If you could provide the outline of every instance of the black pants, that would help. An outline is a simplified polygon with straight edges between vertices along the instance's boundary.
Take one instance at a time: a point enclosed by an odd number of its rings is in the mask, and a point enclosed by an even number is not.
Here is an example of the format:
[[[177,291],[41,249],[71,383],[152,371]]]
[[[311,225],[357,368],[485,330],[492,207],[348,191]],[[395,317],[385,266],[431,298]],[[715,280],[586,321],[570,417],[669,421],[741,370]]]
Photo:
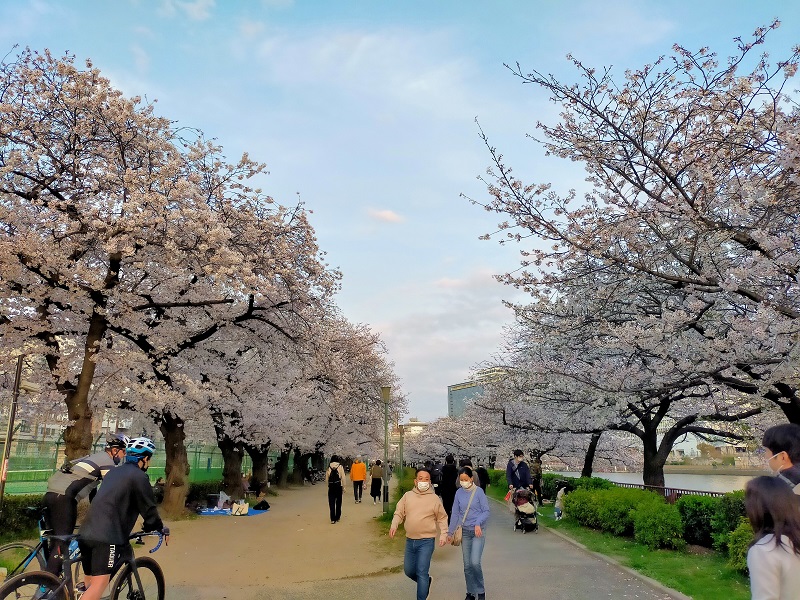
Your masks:
[[[340,520],[341,516],[342,497],[343,489],[341,483],[328,484],[328,498],[330,513],[330,518],[332,522],[336,522]]]
[[[353,481],[354,498],[356,502],[360,502],[362,498],[364,481]]]
[[[69,535],[73,533],[77,520],[77,500],[73,498],[52,492],[47,492],[44,497],[45,504],[49,512],[50,523],[54,535]],[[54,539],[50,544],[50,551],[46,568],[48,572],[58,575],[62,568],[64,554],[68,552],[68,544]]]
[[[541,484],[541,479],[533,477],[532,480],[532,489],[536,495],[538,504],[542,504],[542,498],[543,494]]]

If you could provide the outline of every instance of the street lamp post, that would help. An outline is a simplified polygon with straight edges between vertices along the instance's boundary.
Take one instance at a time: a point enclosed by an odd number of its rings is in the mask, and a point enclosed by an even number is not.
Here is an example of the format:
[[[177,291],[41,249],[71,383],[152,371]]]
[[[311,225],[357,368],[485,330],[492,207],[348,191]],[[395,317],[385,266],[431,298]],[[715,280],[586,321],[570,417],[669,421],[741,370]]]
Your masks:
[[[389,492],[389,486],[388,477],[389,473],[388,454],[389,445],[388,424],[388,407],[390,395],[390,387],[384,385],[381,389],[381,395],[384,406],[385,430],[384,461],[383,494],[383,513],[388,512]]]
[[[3,498],[8,471],[8,467],[11,445],[11,440],[14,429],[14,423],[15,415],[18,403],[24,355],[20,355],[17,361],[16,370],[13,388],[12,403],[10,409],[8,424],[4,445],[2,459],[0,463],[0,503],[0,514],[2,516]]]

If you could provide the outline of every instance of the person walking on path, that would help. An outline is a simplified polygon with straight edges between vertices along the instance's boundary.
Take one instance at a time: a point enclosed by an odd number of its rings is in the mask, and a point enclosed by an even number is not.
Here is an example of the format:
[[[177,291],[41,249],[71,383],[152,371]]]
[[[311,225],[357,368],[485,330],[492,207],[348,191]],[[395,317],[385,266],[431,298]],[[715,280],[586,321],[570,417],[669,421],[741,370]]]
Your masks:
[[[341,518],[342,499],[344,490],[345,474],[344,470],[340,462],[341,459],[336,455],[332,455],[330,463],[325,475],[325,480],[328,485],[328,499],[330,514],[331,524],[337,523]]]
[[[383,470],[381,460],[376,460],[370,471],[370,477],[371,481],[370,494],[373,500],[373,505],[377,504],[377,500],[380,499],[382,487]]]
[[[77,502],[93,494],[105,476],[125,458],[129,438],[120,434],[107,437],[104,451],[92,454],[67,463],[52,475],[48,480],[44,501],[49,513],[52,534],[61,536],[73,534],[78,515]],[[63,554],[66,547],[64,542],[55,540],[52,545],[46,568],[51,573],[59,575],[63,562]]]
[[[462,549],[463,565],[467,591],[465,600],[485,600],[485,588],[481,560],[485,544],[485,529],[490,513],[487,498],[482,488],[474,483],[472,469],[468,467],[462,467],[459,472],[459,488],[456,493],[453,508],[453,517],[450,522],[448,533],[448,541],[452,541],[456,529],[461,525],[462,531]]]
[[[745,505],[748,518],[755,534],[755,538],[747,553],[747,561],[750,577],[752,600],[797,600],[800,596],[800,514],[791,489],[781,480],[773,477],[761,476],[748,482],[745,491]]]
[[[355,503],[361,503],[363,492],[364,483],[367,475],[366,468],[366,464],[362,462],[360,457],[356,457],[354,460],[350,470],[350,477],[353,487]]]
[[[429,471],[423,467],[417,470],[413,489],[405,493],[398,503],[392,519],[389,534],[393,539],[400,524],[404,524],[406,535],[404,562],[404,574],[417,583],[416,600],[424,600],[428,597],[432,580],[429,574],[431,560],[435,546],[437,526],[439,530],[439,547],[444,546],[447,540],[447,514],[438,495],[434,492]]]
[[[524,460],[524,455],[522,449],[516,449],[513,453],[513,458],[509,460],[506,470],[506,476],[510,491],[520,489],[529,489],[533,486],[528,465]]]
[[[762,444],[766,450],[767,465],[774,474],[786,484],[793,489],[794,493],[800,495],[800,425],[787,423],[768,428],[763,435]]]
[[[457,488],[458,470],[455,464],[455,460],[453,454],[448,454],[445,459],[445,463],[442,469],[442,481],[440,485],[442,502],[449,520],[451,514],[455,495]]]
[[[530,469],[532,488],[536,495],[538,504],[541,505],[543,495],[541,483],[542,479],[542,463],[541,458],[537,456],[533,461],[533,463]]]
[[[488,472],[486,468],[480,463],[475,472],[478,477],[480,487],[485,493],[490,484],[490,477]]]

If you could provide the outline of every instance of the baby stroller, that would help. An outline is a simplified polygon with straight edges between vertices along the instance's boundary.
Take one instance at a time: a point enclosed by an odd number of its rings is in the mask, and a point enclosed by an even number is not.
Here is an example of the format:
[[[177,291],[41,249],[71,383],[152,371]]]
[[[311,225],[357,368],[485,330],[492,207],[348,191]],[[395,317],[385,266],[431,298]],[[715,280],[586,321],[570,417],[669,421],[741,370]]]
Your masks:
[[[514,527],[514,531],[520,530],[524,533],[533,532],[538,534],[538,524],[536,499],[531,490],[525,489],[517,489],[512,496],[512,503],[514,507],[514,514],[515,520]]]

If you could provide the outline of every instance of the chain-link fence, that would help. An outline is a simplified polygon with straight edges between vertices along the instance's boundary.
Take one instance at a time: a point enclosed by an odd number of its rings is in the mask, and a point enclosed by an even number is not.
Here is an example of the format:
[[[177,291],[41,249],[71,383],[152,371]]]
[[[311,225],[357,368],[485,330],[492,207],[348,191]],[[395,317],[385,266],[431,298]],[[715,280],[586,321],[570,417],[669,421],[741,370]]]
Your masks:
[[[5,492],[9,494],[22,494],[45,493],[48,477],[64,463],[64,443],[60,440],[56,442],[39,441],[15,444],[11,451]],[[190,469],[189,482],[213,481],[222,479],[223,459],[218,447],[206,444],[188,444],[187,453]],[[157,440],[157,449],[147,473],[152,482],[163,476],[166,457],[162,444]],[[92,453],[103,451],[105,444],[105,436],[100,436],[93,444]],[[252,471],[252,463],[249,457],[245,454],[242,465],[243,473]]]

